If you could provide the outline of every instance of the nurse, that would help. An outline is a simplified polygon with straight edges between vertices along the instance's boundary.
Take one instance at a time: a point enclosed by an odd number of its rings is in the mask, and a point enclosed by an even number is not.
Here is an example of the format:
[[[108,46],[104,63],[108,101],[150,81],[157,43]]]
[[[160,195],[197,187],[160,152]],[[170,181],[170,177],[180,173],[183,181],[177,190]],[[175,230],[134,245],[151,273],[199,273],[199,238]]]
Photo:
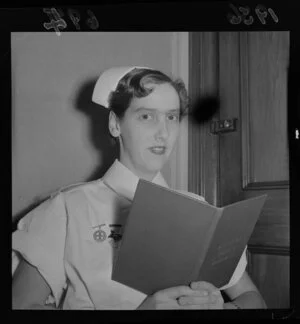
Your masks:
[[[68,187],[59,191],[24,217],[18,224],[18,229],[13,235],[12,246],[16,257],[20,260],[13,277],[13,308],[18,309],[189,309],[216,309],[265,308],[265,304],[260,294],[245,270],[247,262],[244,252],[228,284],[218,289],[208,282],[195,282],[188,286],[172,287],[148,296],[126,286],[111,280],[112,267],[122,235],[124,225],[139,179],[145,179],[166,187],[168,186],[160,171],[168,159],[174,147],[178,136],[180,123],[187,106],[187,94],[183,83],[179,80],[172,80],[162,72],[148,68],[132,66],[112,68],[107,70],[101,75],[96,83],[92,99],[95,103],[109,109],[109,131],[120,147],[120,156],[101,179]],[[224,303],[220,290],[224,290],[232,302]],[[199,199],[204,200],[200,196],[185,192]]]

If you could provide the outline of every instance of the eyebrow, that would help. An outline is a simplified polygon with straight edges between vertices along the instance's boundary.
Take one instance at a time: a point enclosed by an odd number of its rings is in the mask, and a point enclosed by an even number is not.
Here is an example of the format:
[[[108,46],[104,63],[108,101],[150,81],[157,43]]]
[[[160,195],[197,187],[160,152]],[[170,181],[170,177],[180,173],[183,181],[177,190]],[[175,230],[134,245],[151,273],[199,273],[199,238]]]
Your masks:
[[[152,108],[139,107],[135,109],[134,112],[147,111],[153,112],[154,111],[158,111],[158,109]],[[180,108],[176,108],[178,109],[171,109],[167,111],[168,113],[173,112],[180,112]]]

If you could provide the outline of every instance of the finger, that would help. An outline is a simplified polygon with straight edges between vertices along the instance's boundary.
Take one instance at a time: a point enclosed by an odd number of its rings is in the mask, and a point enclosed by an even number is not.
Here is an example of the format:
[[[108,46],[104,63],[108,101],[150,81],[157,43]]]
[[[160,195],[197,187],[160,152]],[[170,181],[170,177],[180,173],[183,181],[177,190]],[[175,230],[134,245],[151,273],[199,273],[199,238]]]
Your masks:
[[[166,296],[169,298],[176,299],[181,296],[195,294],[195,291],[189,287],[187,286],[176,286],[178,287],[173,287],[165,289],[160,291],[155,294],[157,296]]]
[[[193,289],[205,289],[210,291],[211,292],[215,291],[216,289],[217,291],[217,287],[216,287],[212,284],[208,282],[204,281],[194,281],[196,282],[191,282],[190,287]]]
[[[154,294],[156,299],[162,301],[164,301],[168,299],[173,299],[173,300],[177,299],[182,296],[192,296],[190,295],[198,296],[207,296],[208,292],[204,290],[194,290],[187,286],[176,286],[178,287],[173,287],[162,290]]]
[[[212,284],[208,282],[204,281],[199,281],[197,282],[192,282],[190,285],[191,288],[195,290],[199,290],[203,289],[208,291],[212,293],[218,291],[218,288],[216,287]]]
[[[179,298],[183,296],[191,296],[206,297],[212,294],[210,293],[206,290],[200,289],[202,290],[192,290],[192,288],[189,294],[184,294],[178,297]]]
[[[195,305],[211,303],[215,303],[218,301],[218,297],[213,295],[211,295],[206,297],[190,296],[186,296],[178,298],[178,304],[181,305]]]
[[[222,297],[217,297],[217,299],[215,303],[210,303],[209,305],[209,309],[223,309],[224,307],[224,301]]]

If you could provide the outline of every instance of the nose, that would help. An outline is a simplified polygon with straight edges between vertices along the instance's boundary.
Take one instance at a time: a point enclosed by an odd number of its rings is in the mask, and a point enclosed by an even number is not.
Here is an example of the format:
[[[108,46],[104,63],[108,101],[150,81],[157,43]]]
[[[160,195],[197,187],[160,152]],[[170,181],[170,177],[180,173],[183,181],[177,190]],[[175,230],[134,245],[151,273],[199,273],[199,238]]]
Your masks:
[[[157,131],[155,135],[157,140],[166,140],[168,138],[169,134],[169,132],[167,124],[165,118],[162,118],[159,122]]]

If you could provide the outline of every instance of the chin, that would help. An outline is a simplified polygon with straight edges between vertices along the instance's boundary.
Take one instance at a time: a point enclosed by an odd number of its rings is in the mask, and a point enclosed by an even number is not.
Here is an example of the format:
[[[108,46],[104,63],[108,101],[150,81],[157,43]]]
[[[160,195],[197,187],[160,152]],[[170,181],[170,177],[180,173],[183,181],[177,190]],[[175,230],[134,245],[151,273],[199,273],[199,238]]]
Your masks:
[[[164,158],[163,160],[159,161],[160,160],[156,161],[152,161],[147,163],[147,168],[150,172],[154,172],[156,173],[160,171],[163,167],[166,161]]]
[[[142,157],[144,168],[146,171],[147,169],[147,173],[156,173],[160,171],[168,160],[169,156],[169,154],[159,155],[156,156],[152,154],[147,154]]]

